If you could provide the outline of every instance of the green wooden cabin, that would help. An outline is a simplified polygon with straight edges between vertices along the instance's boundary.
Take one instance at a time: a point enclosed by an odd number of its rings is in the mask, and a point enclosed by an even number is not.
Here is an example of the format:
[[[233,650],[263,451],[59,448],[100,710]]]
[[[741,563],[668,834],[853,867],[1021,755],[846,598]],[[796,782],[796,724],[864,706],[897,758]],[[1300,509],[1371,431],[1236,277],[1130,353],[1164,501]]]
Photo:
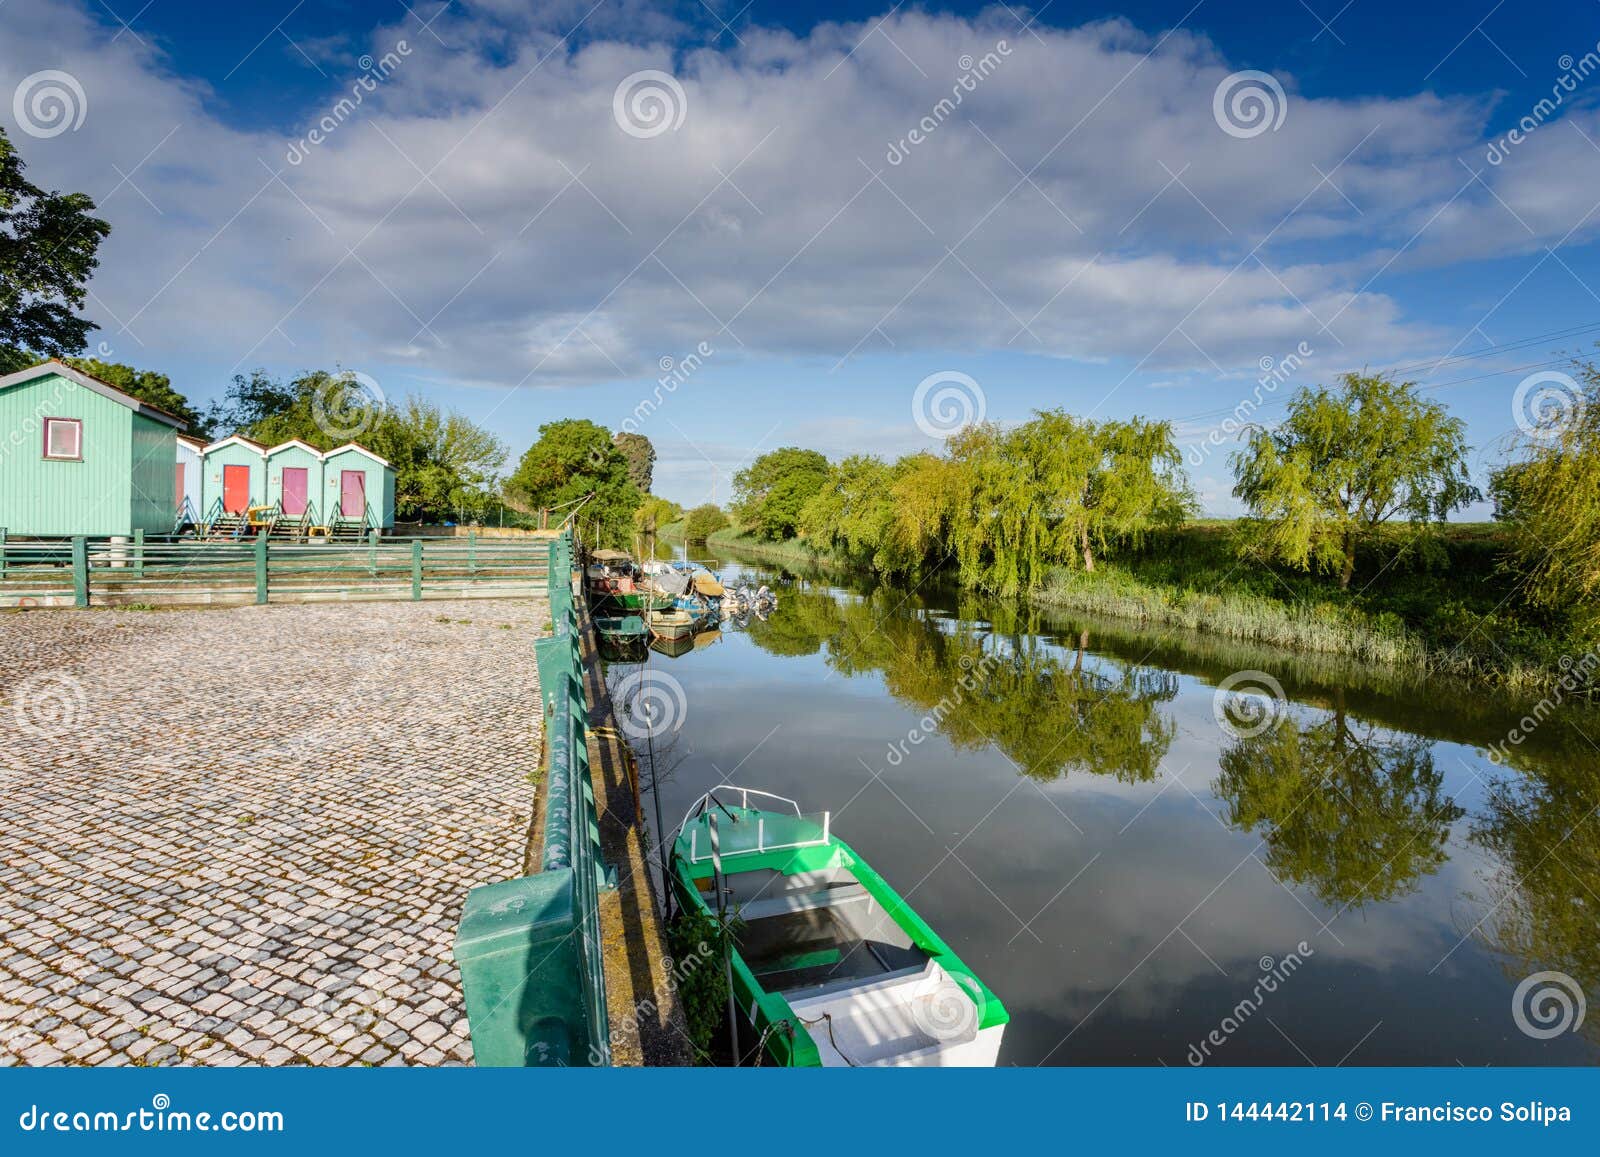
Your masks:
[[[323,460],[324,500],[322,507],[326,519],[363,517],[363,505],[370,511],[374,524],[384,529],[392,529],[395,519],[395,470],[388,461],[356,443],[350,443],[326,453]]]
[[[206,446],[203,456],[202,479],[202,517],[210,521],[221,502],[221,510],[227,513],[242,513],[250,507],[267,505],[267,447],[241,435],[237,434]]]
[[[170,534],[175,526],[174,471],[177,435],[184,421],[61,362],[51,361],[0,378],[0,527],[10,536],[45,537],[121,537],[136,533]]]

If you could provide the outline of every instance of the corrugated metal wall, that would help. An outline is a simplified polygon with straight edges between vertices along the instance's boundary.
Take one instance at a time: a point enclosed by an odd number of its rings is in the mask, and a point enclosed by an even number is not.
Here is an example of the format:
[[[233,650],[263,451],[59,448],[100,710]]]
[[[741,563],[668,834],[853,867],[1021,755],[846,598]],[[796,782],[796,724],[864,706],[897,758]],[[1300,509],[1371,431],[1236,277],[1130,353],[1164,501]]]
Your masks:
[[[174,463],[176,458],[176,431],[172,426],[130,411],[132,421],[131,526],[152,535],[173,533],[175,518]]]

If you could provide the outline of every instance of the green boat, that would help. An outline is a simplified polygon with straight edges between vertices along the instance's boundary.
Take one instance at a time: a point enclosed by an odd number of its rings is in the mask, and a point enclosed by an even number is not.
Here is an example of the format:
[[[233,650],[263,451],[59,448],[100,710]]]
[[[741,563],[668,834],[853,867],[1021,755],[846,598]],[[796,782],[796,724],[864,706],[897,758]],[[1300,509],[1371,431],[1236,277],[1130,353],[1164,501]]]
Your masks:
[[[603,639],[610,641],[630,641],[644,638],[648,633],[643,619],[638,616],[595,615],[593,619],[596,630]]]
[[[672,884],[681,905],[727,923],[733,932],[732,989],[743,1018],[740,1049],[782,1066],[994,1066],[1009,1013],[1000,1000],[860,855],[832,834],[829,814],[803,815],[794,800],[725,784],[704,795],[688,812],[672,843]]]

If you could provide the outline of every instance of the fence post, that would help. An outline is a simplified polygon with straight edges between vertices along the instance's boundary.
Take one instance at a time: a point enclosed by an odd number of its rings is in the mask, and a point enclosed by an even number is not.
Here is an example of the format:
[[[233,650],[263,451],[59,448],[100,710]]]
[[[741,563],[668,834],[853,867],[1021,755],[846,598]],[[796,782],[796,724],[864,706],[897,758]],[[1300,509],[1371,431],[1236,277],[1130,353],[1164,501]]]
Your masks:
[[[74,536],[72,540],[72,565],[74,596],[74,606],[86,608],[89,604],[89,581],[86,538],[82,536]]]
[[[140,578],[144,577],[145,549],[145,532],[142,527],[134,530],[133,538],[134,542],[134,565],[133,569],[135,577]]]
[[[476,574],[476,530],[469,530],[468,539],[468,545],[469,577],[475,578]]]
[[[0,527],[0,579],[4,579],[5,569],[5,552],[7,532],[5,527]]]
[[[375,529],[369,532],[369,566],[372,577],[378,576],[378,546],[379,532]]]
[[[268,539],[263,531],[257,537],[254,543],[255,587],[256,585],[255,600],[257,605],[267,604],[268,600]]]
[[[423,565],[423,541],[418,537],[412,541],[411,575],[412,581],[412,597],[414,601],[420,601],[422,597]]]

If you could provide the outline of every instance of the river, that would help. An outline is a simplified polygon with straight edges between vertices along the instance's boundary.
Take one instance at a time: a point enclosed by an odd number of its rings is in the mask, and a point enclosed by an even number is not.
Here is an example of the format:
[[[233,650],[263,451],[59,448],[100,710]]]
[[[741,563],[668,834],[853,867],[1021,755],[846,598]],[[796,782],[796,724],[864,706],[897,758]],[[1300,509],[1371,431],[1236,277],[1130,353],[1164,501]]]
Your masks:
[[[1600,816],[1600,717],[1563,709],[1508,744],[1507,733],[1532,707],[1461,685],[1441,685],[1188,635],[1032,612],[936,586],[907,591],[859,579],[723,559],[707,565],[779,591],[778,611],[675,658],[651,653],[650,670],[681,685],[683,709],[652,751],[669,828],[704,790],[728,781],[794,798],[805,811],[831,810],[835,829],[893,884],[1005,1002],[1011,1014],[1000,1063],[1022,1065],[1528,1065],[1600,1063],[1600,1007],[1576,1026],[1582,990],[1600,999]]]

